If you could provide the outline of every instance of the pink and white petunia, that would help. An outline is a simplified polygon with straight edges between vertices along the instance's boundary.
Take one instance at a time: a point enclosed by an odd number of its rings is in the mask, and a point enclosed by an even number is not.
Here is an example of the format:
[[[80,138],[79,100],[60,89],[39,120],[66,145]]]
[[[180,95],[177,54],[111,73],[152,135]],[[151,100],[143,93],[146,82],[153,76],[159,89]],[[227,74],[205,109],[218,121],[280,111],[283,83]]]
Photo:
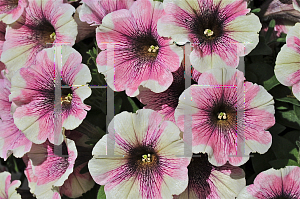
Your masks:
[[[277,56],[274,70],[276,77],[280,83],[286,86],[292,86],[292,91],[294,96],[299,100],[300,100],[300,31],[300,23],[296,23],[294,27],[288,32],[286,39],[286,43],[281,49]]]
[[[180,66],[183,56],[183,49],[170,42],[172,39],[160,37],[157,32],[157,22],[164,12],[162,3],[158,1],[148,0],[136,0],[129,10],[123,9],[110,13],[104,17],[101,25],[96,30],[96,37],[98,45],[102,51],[98,54],[97,61],[98,71],[106,76],[107,84],[115,91],[121,91],[126,90],[127,96],[137,96],[139,93],[138,87],[141,85],[156,93],[165,91],[172,83],[173,77],[171,72],[175,72]]]
[[[188,172],[187,167],[191,159],[191,156],[184,156],[184,141],[179,137],[180,132],[177,126],[172,122],[163,120],[162,116],[158,113],[149,109],[142,109],[135,113],[123,112],[115,116],[108,126],[109,134],[105,135],[101,139],[95,146],[92,153],[94,157],[89,161],[88,166],[90,172],[95,182],[101,185],[105,185],[104,189],[107,198],[114,198],[125,199],[129,198],[154,199],[171,199],[173,194],[179,194],[184,191],[188,184]],[[114,152],[111,157],[106,151],[114,148]]]
[[[16,125],[26,136],[30,140],[34,143],[39,144],[43,143],[48,138],[51,143],[60,144],[63,140],[62,136],[60,136],[61,132],[54,130],[55,114],[54,110],[55,96],[55,77],[54,48],[48,48],[38,53],[36,65],[33,65],[27,68],[22,68],[16,72],[12,79],[12,85],[10,99],[18,106],[13,115],[14,121]],[[61,88],[61,115],[62,127],[69,129],[74,129],[79,126],[85,117],[90,107],[83,103],[84,100],[91,95],[91,90],[88,86],[87,83],[91,81],[91,75],[89,69],[85,64],[81,64],[82,58],[79,52],[69,46],[63,46],[61,51],[62,55],[62,68],[58,68],[61,75],[61,85],[72,86],[69,88]]]
[[[6,40],[3,46],[3,52],[1,56],[1,60],[6,66],[9,72],[14,72],[23,67],[27,67],[35,63],[36,54],[45,48],[52,47],[54,43],[69,43],[65,45],[74,45],[77,32],[77,25],[72,16],[75,11],[74,7],[68,4],[64,4],[62,0],[29,0],[29,3],[21,17],[15,22],[7,27],[5,38]]]
[[[228,199],[235,198],[242,189],[246,186],[245,173],[241,168],[233,166],[228,163],[220,167],[213,166],[208,162],[208,158],[207,154],[200,154],[194,154],[195,157],[192,157],[191,162],[188,167],[189,184],[185,191],[178,196],[174,196],[174,199]]]
[[[101,24],[103,19],[107,14],[117,10],[124,9],[129,9],[132,4],[133,4],[134,0],[82,0],[83,4],[82,3],[82,8],[79,13],[79,17],[81,21],[86,22],[91,25],[93,26],[97,26]]]
[[[262,86],[248,82],[244,82],[245,79],[242,72],[235,69],[220,69],[216,68],[201,74],[197,85],[193,85],[184,91],[179,98],[179,103],[175,111],[175,119],[178,126],[183,133],[183,139],[191,139],[185,136],[186,132],[192,130],[192,147],[193,153],[207,153],[210,163],[216,166],[224,165],[227,161],[234,166],[239,166],[245,163],[249,158],[248,154],[251,152],[265,153],[270,148],[272,140],[271,134],[266,130],[275,124],[274,109],[274,101],[272,97]]]
[[[156,111],[163,115],[165,120],[169,120],[175,123],[174,113],[177,106],[179,97],[181,94],[185,89],[184,67],[182,64],[181,67],[176,71],[172,73],[173,75],[173,82],[169,88],[165,91],[160,93],[155,93],[150,90],[150,89],[142,87],[139,89],[140,93],[137,97],[139,101],[146,105],[142,108],[147,109],[151,109]],[[195,69],[192,74],[193,74],[193,76],[196,80],[191,82],[194,83],[198,79],[201,73],[200,74],[196,71],[197,74],[195,74]]]
[[[13,180],[15,181],[11,182],[11,174],[8,172],[5,171],[0,173],[0,198],[3,199],[21,199],[21,195],[18,194],[16,190],[21,184],[22,183],[18,180]]]
[[[59,192],[59,187],[63,185],[73,171],[74,164],[77,157],[77,152],[76,147],[74,141],[66,139],[60,146],[51,144],[48,140],[42,144],[33,144],[31,151],[27,154],[29,159],[23,158],[24,162],[27,163],[26,173],[29,183],[30,191],[35,194],[37,198],[60,198]]]
[[[0,21],[2,21],[7,24],[10,24],[14,22],[19,19],[22,14],[23,14],[24,10],[28,5],[28,0],[0,0]]]
[[[73,173],[70,174],[68,178],[60,188],[60,192],[61,196],[63,194],[70,198],[76,198],[80,197],[84,193],[85,193],[94,187],[95,183],[91,176],[89,172],[83,173],[81,174],[80,172],[82,168],[87,166],[88,162],[92,157],[92,145],[88,145],[84,143],[88,140],[88,136],[82,133],[77,130],[66,130],[65,133],[66,137],[74,141],[77,149],[78,154],[75,162],[74,167]]]
[[[158,22],[157,28],[159,36],[170,37],[177,43],[181,45],[187,42],[191,42],[194,48],[190,55],[190,61],[194,68],[200,72],[203,72],[211,68],[228,66],[234,68],[238,66],[239,60],[239,56],[244,56],[251,52],[258,43],[259,39],[258,33],[262,27],[258,17],[252,13],[249,13],[250,9],[247,8],[247,1],[243,0],[187,0],[183,1],[179,0],[164,0],[163,5],[166,12]]]
[[[85,193],[94,187],[95,183],[91,176],[89,172],[84,173],[82,174],[80,173],[81,169],[87,165],[89,163],[87,162],[84,163],[78,166],[74,167],[74,171],[72,172],[68,178],[60,188],[60,193],[61,195],[65,195],[70,198],[77,198],[81,196],[82,196],[83,193]]]
[[[266,171],[264,171],[257,175],[254,181],[254,184],[244,187],[236,199],[300,199],[300,168],[297,166],[285,166],[287,167],[276,170],[272,168]]]
[[[9,102],[9,99],[11,84],[7,78],[3,75],[4,79],[0,79],[0,135],[0,157],[6,160],[12,153],[16,157],[21,157],[31,149],[32,142],[27,139],[23,132],[18,129],[14,123],[13,116],[11,112],[11,108],[12,102]],[[2,70],[2,75],[4,72]]]

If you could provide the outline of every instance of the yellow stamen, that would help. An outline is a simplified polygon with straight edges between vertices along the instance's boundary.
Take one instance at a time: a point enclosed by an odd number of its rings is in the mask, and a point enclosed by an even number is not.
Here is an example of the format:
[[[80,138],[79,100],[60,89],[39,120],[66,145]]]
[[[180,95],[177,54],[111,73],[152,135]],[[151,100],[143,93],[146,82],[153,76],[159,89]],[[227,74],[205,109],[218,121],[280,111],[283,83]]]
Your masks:
[[[50,36],[51,39],[55,40],[56,39],[56,35],[54,31]]]
[[[208,37],[213,36],[214,32],[213,31],[209,29],[205,29],[204,34],[205,35]]]
[[[143,156],[142,154],[142,162],[151,162],[151,156],[149,153],[148,155],[144,154]]]
[[[72,100],[72,94],[69,93],[68,95],[63,98],[62,96],[61,99],[61,104],[65,103],[70,104]]]
[[[218,116],[218,119],[221,120],[223,119],[224,120],[228,119],[227,118],[226,113],[222,112],[220,112]]]
[[[157,46],[151,45],[148,50],[148,52],[153,52],[154,53],[160,48]]]

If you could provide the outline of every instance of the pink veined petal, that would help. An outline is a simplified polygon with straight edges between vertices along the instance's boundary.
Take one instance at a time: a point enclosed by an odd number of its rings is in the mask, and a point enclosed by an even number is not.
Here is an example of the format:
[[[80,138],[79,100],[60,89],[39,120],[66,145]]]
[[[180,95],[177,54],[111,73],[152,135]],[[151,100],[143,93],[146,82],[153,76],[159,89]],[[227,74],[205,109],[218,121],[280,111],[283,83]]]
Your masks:
[[[129,9],[132,4],[135,1],[131,0],[84,0],[82,1],[83,3],[82,8],[79,12],[79,17],[81,21],[86,22],[89,24],[94,25],[99,25],[102,23],[102,19],[109,13],[117,10],[124,9]]]
[[[28,0],[18,0],[17,3],[17,4],[14,2],[10,2],[6,0],[2,0],[4,1],[0,2],[0,11],[1,9],[0,16],[0,20],[7,24],[10,24],[14,22],[19,19],[19,17],[23,14],[24,10],[28,5]]]

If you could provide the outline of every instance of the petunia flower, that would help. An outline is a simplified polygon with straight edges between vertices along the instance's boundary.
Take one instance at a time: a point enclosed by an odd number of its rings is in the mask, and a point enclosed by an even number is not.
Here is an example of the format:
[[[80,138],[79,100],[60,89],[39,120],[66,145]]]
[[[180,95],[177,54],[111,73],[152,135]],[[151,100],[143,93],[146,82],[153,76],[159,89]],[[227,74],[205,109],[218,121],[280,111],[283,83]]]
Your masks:
[[[137,96],[139,93],[138,87],[141,85],[148,88],[155,93],[164,92],[172,83],[173,77],[171,72],[175,72],[180,66],[183,56],[183,50],[174,44],[171,44],[171,39],[160,37],[157,33],[157,22],[164,12],[162,3],[157,1],[149,0],[138,0],[127,10],[123,9],[110,13],[104,17],[101,25],[96,30],[96,37],[98,45],[102,51],[98,54],[97,61],[98,71],[104,74],[107,80],[107,84],[115,91],[121,91],[126,90],[127,96]]]
[[[204,73],[202,73],[198,81],[198,85],[193,85],[184,91],[179,98],[179,103],[174,114],[177,125],[183,133],[183,139],[190,139],[185,137],[186,132],[191,128],[192,134],[192,147],[193,153],[208,153],[208,158],[210,163],[216,166],[224,165],[227,161],[234,166],[239,166],[245,163],[249,158],[248,154],[251,152],[265,153],[271,146],[272,138],[271,134],[266,130],[275,124],[274,109],[274,102],[271,95],[261,86],[250,82],[244,82],[245,79],[242,72],[235,69],[224,69],[212,69]],[[191,124],[187,123],[189,117]]]
[[[124,9],[129,9],[132,4],[133,4],[134,0],[82,0],[82,7],[79,13],[79,17],[81,21],[86,22],[91,25],[93,26],[97,26],[101,24],[103,19],[107,14],[117,10]]]
[[[70,174],[68,178],[60,188],[60,192],[61,196],[63,194],[70,198],[76,198],[80,197],[84,193],[85,193],[94,187],[95,183],[91,176],[89,172],[86,172],[81,174],[80,172],[83,167],[87,167],[88,162],[92,157],[92,145],[88,145],[84,143],[88,140],[88,136],[78,131],[78,127],[76,130],[67,130],[65,133],[66,137],[73,140],[75,143],[77,150],[78,154],[74,165],[74,169],[72,173]]]
[[[300,28],[300,23],[296,23],[294,27],[288,32],[286,39],[286,43],[281,49],[277,56],[274,70],[276,77],[280,83],[286,86],[292,86],[292,91],[294,96],[299,100],[300,100],[300,65],[299,67],[300,59],[300,32],[299,34]]]
[[[245,187],[238,195],[237,199],[296,199],[300,198],[300,168],[297,166],[285,166],[287,167],[276,170],[272,168],[266,171],[264,171],[257,175],[254,181],[254,184]]]
[[[23,14],[24,10],[28,5],[28,0],[1,0],[0,3],[0,20],[7,24],[10,24],[14,22],[19,19],[22,14]]]
[[[55,94],[55,85],[54,81],[55,77],[54,50],[53,48],[49,48],[38,53],[36,65],[33,65],[27,68],[22,68],[16,72],[12,79],[12,85],[10,99],[18,106],[13,115],[14,121],[16,125],[26,136],[30,140],[34,143],[39,144],[43,143],[48,138],[51,143],[57,144],[61,144],[62,140],[62,136],[59,136],[60,132],[54,130],[55,114],[54,110]],[[90,110],[90,107],[83,103],[84,100],[91,95],[91,90],[88,86],[87,83],[91,81],[91,75],[89,69],[85,64],[81,64],[82,58],[79,52],[69,46],[62,45],[62,68],[59,68],[61,75],[61,85],[68,85],[72,87],[68,88],[61,88],[61,112],[62,127],[69,129],[74,129],[79,126],[79,125],[86,116],[86,110]]]
[[[188,171],[189,181],[188,186],[185,191],[178,196],[174,196],[174,199],[211,199],[218,199],[216,198],[224,199],[235,198],[242,189],[246,186],[245,173],[241,168],[233,166],[228,163],[220,167],[217,167],[209,163],[207,154],[200,154],[193,154],[197,157],[192,157],[191,162],[188,167]]]
[[[89,172],[88,172],[81,174],[80,172],[83,167],[87,166],[88,162],[87,162],[75,167],[73,173],[70,174],[68,178],[60,188],[60,192],[61,196],[63,194],[70,198],[77,198],[81,196],[82,196],[83,193],[85,193],[94,187],[95,183],[91,176]]]
[[[159,36],[170,37],[178,44],[184,44],[187,42],[191,42],[194,48],[190,55],[190,60],[193,67],[201,73],[211,68],[225,66],[236,68],[239,62],[239,56],[244,56],[251,52],[258,43],[259,39],[258,34],[261,28],[261,24],[258,17],[251,13],[247,13],[251,10],[247,8],[247,1],[241,0],[232,1],[224,0],[188,0],[184,1],[176,0],[166,0],[163,2],[165,13],[158,22],[157,28]]]
[[[125,198],[158,199],[164,198],[165,199],[172,198],[172,194],[180,194],[187,186],[188,182],[187,167],[191,158],[184,156],[184,144],[179,135],[180,131],[174,123],[169,121],[164,121],[160,114],[150,109],[143,109],[133,113],[123,112],[115,116],[108,126],[109,134],[105,135],[101,139],[95,146],[92,153],[94,157],[89,161],[88,166],[90,173],[97,184],[105,185],[104,189],[107,198],[117,198],[121,199]],[[110,148],[114,148],[114,155],[110,157],[106,153]]]
[[[11,182],[11,174],[8,172],[5,171],[0,173],[0,198],[7,199],[21,199],[21,195],[18,194],[16,190],[21,184],[22,183],[18,180],[13,180],[15,181]]]
[[[21,157],[31,149],[32,142],[27,139],[23,132],[18,129],[14,123],[13,115],[11,113],[11,108],[12,102],[9,102],[9,99],[11,84],[4,74],[3,75],[4,79],[0,79],[0,153],[0,157],[6,160],[12,153],[16,157]],[[4,71],[1,72],[4,73]]]
[[[37,53],[46,48],[54,46],[49,43],[69,43],[71,46],[74,45],[77,32],[77,25],[72,16],[75,11],[74,7],[68,4],[64,4],[62,0],[29,0],[29,3],[21,17],[15,22],[7,27],[5,38],[6,40],[3,46],[3,52],[1,56],[1,60],[10,72],[14,72],[23,67],[27,67],[34,64]]]
[[[30,191],[35,194],[37,198],[53,198],[57,197],[60,198],[58,190],[58,187],[62,186],[69,176],[73,171],[74,164],[77,157],[77,152],[75,144],[72,140],[67,139],[59,146],[55,146],[48,141],[48,140],[42,144],[33,144],[31,151],[27,153],[29,160],[27,158],[23,159],[27,165],[26,171],[25,173],[29,182]],[[56,149],[56,147],[61,147]],[[56,150],[59,152],[57,154]]]
[[[137,97],[139,101],[146,105],[142,108],[146,109],[151,109],[156,111],[163,115],[165,120],[169,120],[175,123],[174,113],[177,106],[179,97],[181,94],[185,89],[184,67],[185,66],[181,65],[178,70],[172,73],[173,75],[173,82],[169,88],[166,91],[159,93],[152,92],[150,89],[142,87],[139,89],[140,93]],[[192,81],[194,84],[199,77],[199,72],[195,71],[198,74],[192,73],[194,78],[197,79]]]

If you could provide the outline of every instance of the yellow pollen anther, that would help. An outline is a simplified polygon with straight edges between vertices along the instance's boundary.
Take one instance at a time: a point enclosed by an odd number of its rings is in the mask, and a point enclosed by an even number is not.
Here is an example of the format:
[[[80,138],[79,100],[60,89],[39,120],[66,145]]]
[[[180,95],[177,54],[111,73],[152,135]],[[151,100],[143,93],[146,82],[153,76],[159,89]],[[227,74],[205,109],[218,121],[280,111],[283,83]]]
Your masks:
[[[204,35],[209,36],[207,37],[213,36],[214,32],[213,31],[209,29],[205,29],[204,34]]]
[[[148,155],[144,154],[143,156],[142,154],[142,162],[151,162],[151,156],[149,153]]]
[[[159,48],[160,47],[151,45],[148,50],[148,52],[152,52],[155,53]]]
[[[55,40],[56,39],[56,35],[54,31],[50,36],[51,39]]]
[[[67,104],[71,103],[72,99],[72,94],[69,93],[68,95],[63,98],[62,96],[61,99],[61,104],[64,103],[69,103]]]
[[[224,119],[223,120],[227,119],[226,113],[222,112],[220,112],[218,116],[218,119],[220,120]]]

